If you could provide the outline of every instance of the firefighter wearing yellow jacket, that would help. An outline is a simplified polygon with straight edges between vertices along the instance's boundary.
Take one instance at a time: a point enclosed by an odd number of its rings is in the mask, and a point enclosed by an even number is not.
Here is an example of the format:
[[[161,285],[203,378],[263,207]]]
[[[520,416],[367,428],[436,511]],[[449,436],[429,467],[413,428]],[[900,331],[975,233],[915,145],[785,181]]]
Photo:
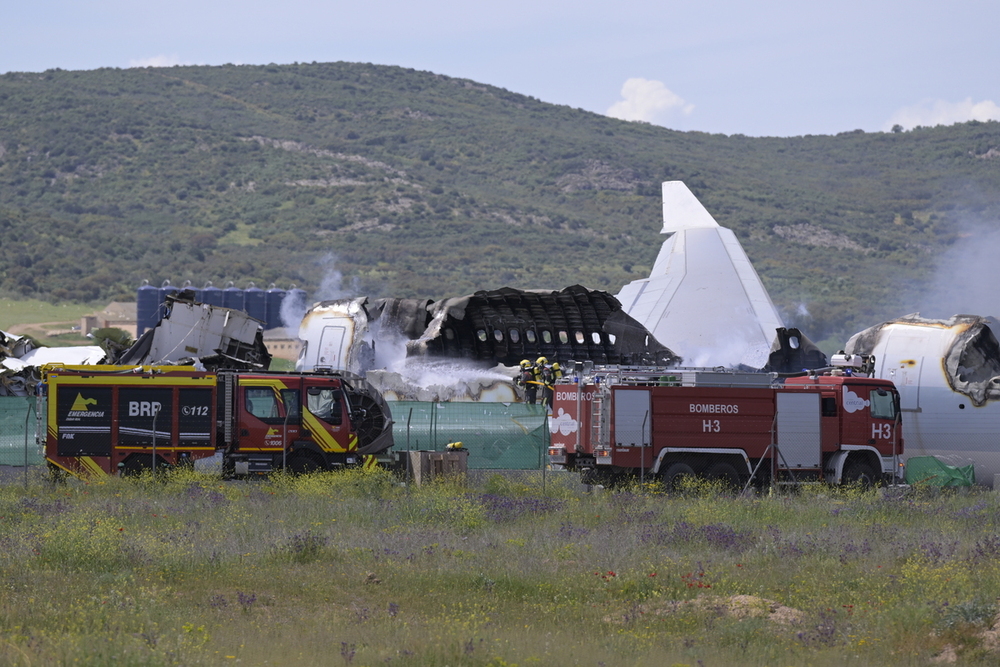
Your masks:
[[[536,380],[536,376],[534,366],[530,360],[525,359],[520,362],[520,369],[514,379],[515,385],[522,387],[525,393],[525,402],[528,404],[535,404],[537,399],[537,393],[539,385]]]
[[[549,364],[547,358],[543,357],[539,357],[535,363],[535,369],[536,379],[542,388],[543,392],[542,404],[550,408],[553,402],[554,390],[554,383],[563,376],[557,361]]]

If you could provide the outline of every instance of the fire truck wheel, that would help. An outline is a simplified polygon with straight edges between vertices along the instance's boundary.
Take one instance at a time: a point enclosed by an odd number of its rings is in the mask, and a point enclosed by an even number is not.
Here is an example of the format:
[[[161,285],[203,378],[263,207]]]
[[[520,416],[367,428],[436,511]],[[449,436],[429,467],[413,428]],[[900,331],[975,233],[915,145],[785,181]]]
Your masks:
[[[842,484],[846,485],[857,484],[864,488],[870,488],[878,484],[881,480],[874,467],[868,462],[862,459],[856,458],[852,458],[847,460],[842,476]]]
[[[288,461],[288,471],[295,475],[306,474],[317,471],[321,469],[321,465],[314,457],[307,453],[299,453],[292,456]]]
[[[65,484],[69,474],[64,470],[50,463],[48,465],[48,471],[50,480],[55,484]]]
[[[125,461],[124,466],[120,467],[122,476],[136,477],[141,475],[145,472],[152,470],[152,461],[150,455],[144,455],[134,454]],[[161,472],[165,471],[169,468],[169,464],[157,455],[157,470]]]
[[[690,479],[694,477],[694,471],[692,467],[686,463],[678,461],[670,464],[668,466],[662,474],[663,482],[668,491],[678,491],[682,485],[682,480],[686,478]]]
[[[706,470],[705,475],[709,481],[716,481],[721,484],[728,490],[735,490],[742,487],[741,480],[739,474],[734,466],[727,462],[718,462],[713,464]]]

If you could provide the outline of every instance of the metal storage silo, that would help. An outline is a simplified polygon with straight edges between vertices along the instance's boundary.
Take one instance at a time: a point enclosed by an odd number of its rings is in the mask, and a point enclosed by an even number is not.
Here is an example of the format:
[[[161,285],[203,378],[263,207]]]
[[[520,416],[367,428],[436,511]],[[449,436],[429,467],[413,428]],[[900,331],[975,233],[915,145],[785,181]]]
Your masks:
[[[146,330],[155,327],[159,321],[159,289],[149,284],[147,279],[137,290],[137,336],[140,336]]]
[[[282,303],[286,295],[286,291],[275,287],[273,282],[265,293],[265,329],[272,329],[282,327],[281,314],[281,309]]]
[[[257,288],[252,281],[244,292],[244,311],[253,318],[266,323],[265,295],[263,289]]]
[[[222,307],[240,310],[244,310],[244,294],[243,290],[236,288],[231,281],[223,291],[223,296]]]
[[[211,280],[200,290],[198,290],[199,294],[199,301],[202,303],[214,306],[223,306],[223,290],[213,286]]]

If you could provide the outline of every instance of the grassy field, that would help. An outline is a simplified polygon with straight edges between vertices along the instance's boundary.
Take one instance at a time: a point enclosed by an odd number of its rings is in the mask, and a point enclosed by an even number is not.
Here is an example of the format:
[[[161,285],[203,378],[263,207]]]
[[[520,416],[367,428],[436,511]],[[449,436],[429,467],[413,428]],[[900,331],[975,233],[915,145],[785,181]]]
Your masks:
[[[69,303],[55,304],[32,299],[26,300],[0,299],[0,329],[11,333],[31,335],[44,344],[51,346],[84,345],[93,343],[76,332],[68,332],[72,327],[79,326],[81,317],[101,310],[107,304],[81,304]]]
[[[702,665],[924,665],[936,660],[957,660],[958,664],[995,664],[1000,654],[994,625],[1000,586],[1000,504],[992,492],[806,491],[796,495],[729,497],[707,488],[668,498],[651,488],[586,494],[570,481],[516,482],[497,475],[472,487],[447,482],[424,487],[402,486],[389,474],[360,472],[234,484],[185,472],[165,481],[116,479],[86,484],[10,483],[0,489],[0,663],[10,665],[266,665]]]
[[[87,304],[69,303],[55,304],[32,299],[24,300],[0,299],[0,328],[5,330],[13,324],[23,324],[53,322],[74,322],[78,324],[81,317],[103,308],[105,304]]]

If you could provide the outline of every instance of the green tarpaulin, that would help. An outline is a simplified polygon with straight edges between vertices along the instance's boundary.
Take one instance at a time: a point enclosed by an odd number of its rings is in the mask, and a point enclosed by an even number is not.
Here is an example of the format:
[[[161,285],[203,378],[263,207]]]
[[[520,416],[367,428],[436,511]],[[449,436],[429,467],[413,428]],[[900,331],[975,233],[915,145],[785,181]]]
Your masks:
[[[972,486],[975,482],[975,474],[973,465],[958,467],[948,465],[933,457],[912,457],[907,460],[905,478],[907,483],[913,485],[925,485],[943,487],[953,487]]]

